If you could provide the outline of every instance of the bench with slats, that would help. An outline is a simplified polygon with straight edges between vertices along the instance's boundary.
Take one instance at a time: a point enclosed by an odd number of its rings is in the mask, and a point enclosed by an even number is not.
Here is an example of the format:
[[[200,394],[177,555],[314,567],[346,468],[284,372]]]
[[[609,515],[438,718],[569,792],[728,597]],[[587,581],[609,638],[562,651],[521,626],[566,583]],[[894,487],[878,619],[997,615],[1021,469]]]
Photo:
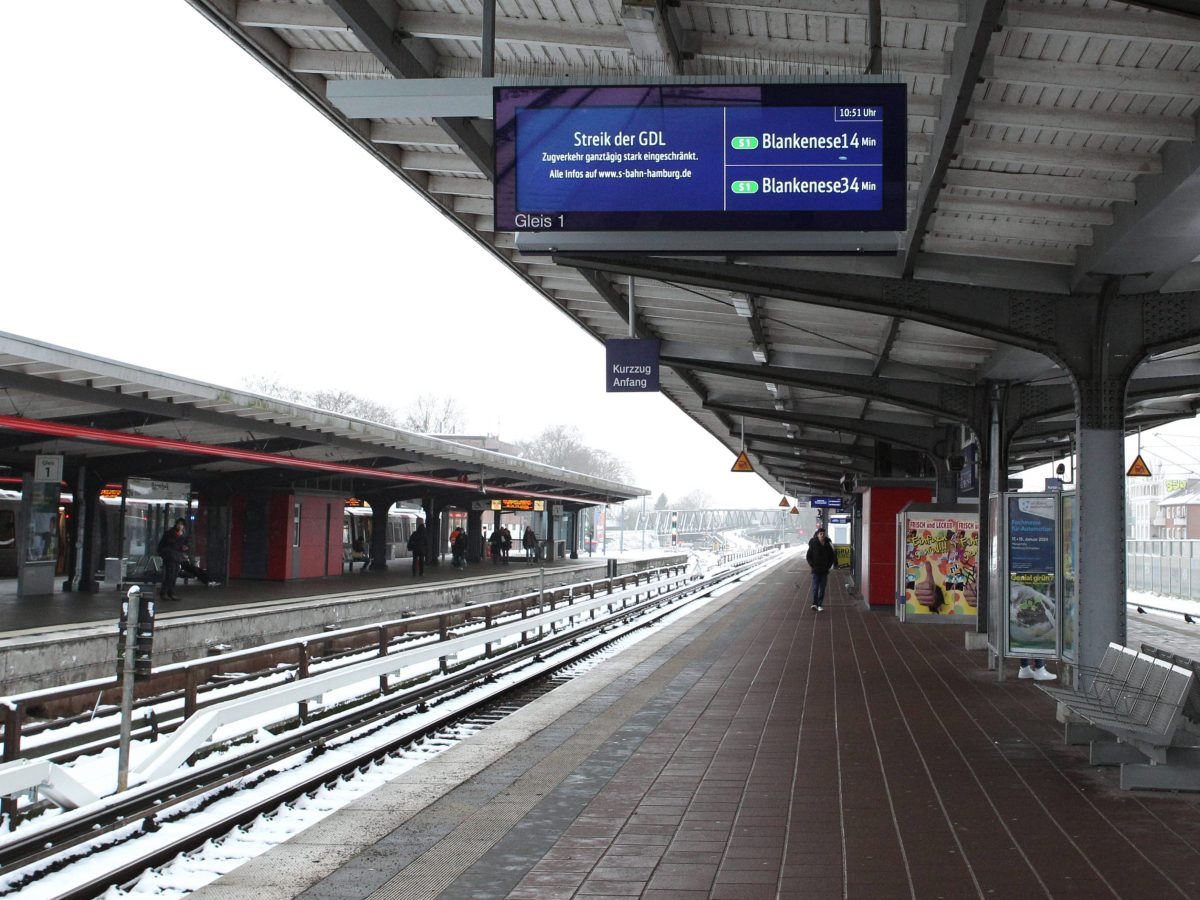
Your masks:
[[[1122,787],[1200,790],[1200,715],[1200,700],[1198,667],[1180,665],[1158,654],[1137,651],[1114,643],[1109,646],[1099,666],[1082,691],[1058,686],[1038,686],[1065,708],[1112,737],[1122,746],[1093,742],[1092,762],[1122,764]]]

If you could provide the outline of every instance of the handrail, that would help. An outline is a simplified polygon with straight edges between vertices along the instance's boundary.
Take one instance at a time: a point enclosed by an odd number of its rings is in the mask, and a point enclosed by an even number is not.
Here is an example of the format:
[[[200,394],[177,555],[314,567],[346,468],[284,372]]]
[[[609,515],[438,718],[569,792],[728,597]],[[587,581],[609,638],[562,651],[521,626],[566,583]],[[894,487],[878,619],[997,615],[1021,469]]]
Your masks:
[[[182,696],[182,718],[187,718],[206,706],[200,695],[230,683],[211,684],[210,679],[233,668],[252,669],[237,673],[244,680],[295,672],[297,678],[310,678],[314,662],[328,661],[344,654],[371,652],[386,656],[397,641],[415,633],[445,635],[454,627],[482,620],[485,628],[492,628],[495,618],[518,613],[525,618],[531,605],[550,603],[552,608],[564,600],[622,590],[686,571],[686,565],[677,563],[623,575],[561,586],[543,593],[529,592],[504,599],[329,631],[162,666],[139,684],[140,708]],[[4,732],[2,763],[21,758],[23,737],[32,737],[89,717],[83,715],[25,725],[30,707],[49,706],[95,697],[95,702],[86,704],[91,717],[101,708],[106,715],[117,711],[110,705],[103,705],[105,694],[115,694],[120,688],[120,680],[113,676],[58,688],[37,690],[0,698]],[[160,720],[153,726],[160,729],[165,723]],[[265,688],[248,689],[250,695]]]

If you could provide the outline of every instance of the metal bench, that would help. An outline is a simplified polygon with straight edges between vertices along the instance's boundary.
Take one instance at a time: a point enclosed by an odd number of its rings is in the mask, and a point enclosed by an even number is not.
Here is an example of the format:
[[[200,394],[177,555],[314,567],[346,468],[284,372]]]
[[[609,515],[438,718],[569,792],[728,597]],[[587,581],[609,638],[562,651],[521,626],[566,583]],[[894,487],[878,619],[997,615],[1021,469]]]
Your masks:
[[[1099,732],[1090,739],[1090,760],[1097,765],[1121,765],[1121,786],[1126,789],[1144,788],[1200,791],[1200,718],[1188,715],[1200,711],[1197,668],[1180,666],[1157,655],[1111,644],[1083,690],[1046,686],[1041,689],[1060,704],[1060,710],[1079,717]]]

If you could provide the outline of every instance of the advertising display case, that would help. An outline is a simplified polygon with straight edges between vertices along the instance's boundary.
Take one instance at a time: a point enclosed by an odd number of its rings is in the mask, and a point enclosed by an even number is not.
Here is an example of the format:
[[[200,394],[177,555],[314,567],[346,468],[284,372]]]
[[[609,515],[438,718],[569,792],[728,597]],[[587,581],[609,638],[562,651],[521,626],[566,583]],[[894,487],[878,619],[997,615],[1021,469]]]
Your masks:
[[[904,561],[898,569],[898,607],[902,621],[971,623],[975,621],[978,600],[979,516],[975,511],[958,507],[923,504],[908,504],[897,516],[898,557]]]
[[[1078,611],[1075,570],[1078,529],[1076,498],[1074,493],[1049,492],[992,495],[989,504],[993,533],[989,575],[990,595],[996,598],[989,615],[989,649],[999,658],[1075,660]]]

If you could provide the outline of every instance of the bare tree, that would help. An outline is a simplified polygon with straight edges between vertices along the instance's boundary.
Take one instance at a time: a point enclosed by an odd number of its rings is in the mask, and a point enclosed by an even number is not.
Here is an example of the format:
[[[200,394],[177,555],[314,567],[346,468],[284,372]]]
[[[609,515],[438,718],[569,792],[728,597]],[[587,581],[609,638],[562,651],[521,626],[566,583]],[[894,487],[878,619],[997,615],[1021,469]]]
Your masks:
[[[655,503],[654,510],[666,510],[669,506],[669,499],[665,493],[660,493],[660,494]]]
[[[576,426],[556,425],[546,429],[534,439],[515,442],[525,458],[577,472],[609,480],[620,481],[628,478],[628,469],[623,461],[605,451],[588,445]]]
[[[425,434],[459,434],[465,430],[465,416],[454,397],[431,394],[422,394],[408,406],[400,423],[400,427],[412,431]]]
[[[243,383],[247,389],[259,394],[287,402],[308,404],[307,394],[299,390],[283,384],[276,375],[259,375],[244,378]]]
[[[711,507],[712,503],[711,495],[701,489],[697,489],[690,492],[682,498],[676,504],[676,508],[686,510],[692,510],[707,509]]]
[[[394,409],[379,403],[346,391],[332,391],[325,390],[313,392],[310,396],[311,405],[326,411],[349,416],[393,427],[397,426],[397,415]]]
[[[397,423],[397,412],[391,407],[346,391],[323,390],[312,392],[306,392],[284,384],[275,376],[254,376],[243,380],[246,387],[255,392],[286,402],[301,404],[332,413],[349,416],[388,426],[395,427]]]

